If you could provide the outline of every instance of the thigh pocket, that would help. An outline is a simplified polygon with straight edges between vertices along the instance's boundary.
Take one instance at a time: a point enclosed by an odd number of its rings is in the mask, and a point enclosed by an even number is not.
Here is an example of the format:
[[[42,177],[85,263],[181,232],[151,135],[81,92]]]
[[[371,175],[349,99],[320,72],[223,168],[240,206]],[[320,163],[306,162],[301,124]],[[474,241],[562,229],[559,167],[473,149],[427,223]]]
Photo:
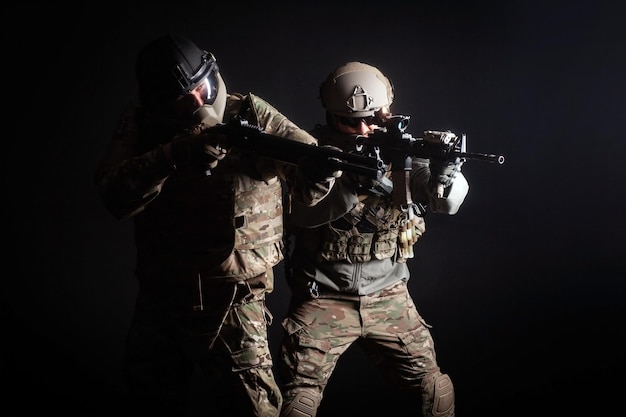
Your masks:
[[[331,348],[331,344],[325,334],[323,326],[311,333],[311,327],[287,317],[282,322],[282,326],[285,331],[296,348],[311,349],[316,349],[326,354]]]
[[[233,362],[233,371],[241,371],[261,367],[272,367],[272,358],[270,350],[266,343],[250,346],[231,354]]]
[[[436,366],[434,347],[434,343],[427,324],[420,318],[420,321],[422,325],[411,331],[399,334],[398,336],[404,346],[407,356],[409,366],[415,370],[425,370],[430,369]]]
[[[282,323],[284,329],[288,335],[288,350],[291,350],[290,355],[295,364],[298,373],[302,375],[307,375],[313,378],[317,379],[328,373],[329,367],[332,367],[332,358],[328,353],[331,348],[331,342],[316,332],[316,334],[311,334],[306,326],[289,318],[285,318]]]
[[[261,367],[272,367],[272,360],[267,333],[267,327],[269,322],[271,322],[271,315],[263,301],[253,301],[234,308],[231,313],[225,321],[222,330],[222,337],[224,344],[228,346],[233,362],[234,370],[243,370]]]

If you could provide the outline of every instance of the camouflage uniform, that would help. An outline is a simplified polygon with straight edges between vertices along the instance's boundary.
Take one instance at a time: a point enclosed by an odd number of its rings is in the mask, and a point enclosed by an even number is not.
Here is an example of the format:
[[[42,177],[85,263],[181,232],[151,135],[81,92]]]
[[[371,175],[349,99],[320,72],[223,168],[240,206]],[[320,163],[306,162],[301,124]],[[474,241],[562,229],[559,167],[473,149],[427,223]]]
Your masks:
[[[451,380],[438,366],[429,327],[419,314],[408,291],[407,283],[410,277],[406,259],[400,256],[401,211],[390,195],[359,190],[359,182],[347,173],[337,180],[330,194],[318,206],[309,208],[294,205],[292,213],[286,216],[286,223],[295,236],[295,246],[288,260],[288,281],[293,294],[288,313],[282,323],[285,331],[278,368],[283,385],[283,417],[315,417],[330,377],[341,355],[354,343],[360,346],[389,380],[405,390],[416,393],[416,411],[420,408],[422,417],[454,417],[454,392]],[[469,189],[466,180],[460,173],[443,198],[438,198],[431,192],[429,161],[415,158],[409,181],[412,200],[421,204],[422,210],[452,214],[458,209]],[[325,126],[312,131],[322,145],[333,145],[348,150],[355,145],[353,136],[337,133]],[[425,231],[425,221],[419,215],[411,231],[417,240]]]
[[[142,107],[131,106],[122,119],[105,159],[97,171],[95,179],[105,205],[119,220],[134,218],[137,258],[136,273],[139,283],[136,307],[128,336],[125,366],[127,380],[133,399],[138,399],[136,415],[184,415],[190,379],[195,368],[201,370],[207,386],[206,393],[215,416],[251,416],[274,417],[279,414],[282,398],[273,376],[267,330],[272,318],[266,307],[265,296],[273,290],[273,267],[283,259],[282,178],[290,196],[305,205],[315,204],[327,194],[332,182],[309,183],[293,165],[287,165],[234,149],[206,176],[177,171],[165,156],[163,146],[177,135],[197,134],[197,127],[166,124],[153,119]],[[253,95],[230,94],[227,100],[224,122],[237,114],[272,134],[311,144],[317,141],[263,100]]]

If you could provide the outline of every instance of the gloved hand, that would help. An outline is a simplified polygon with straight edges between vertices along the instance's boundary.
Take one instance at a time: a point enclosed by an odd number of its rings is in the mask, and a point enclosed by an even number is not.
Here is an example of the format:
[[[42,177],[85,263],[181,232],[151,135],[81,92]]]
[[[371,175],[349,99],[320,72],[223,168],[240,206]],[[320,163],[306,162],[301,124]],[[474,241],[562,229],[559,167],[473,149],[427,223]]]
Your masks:
[[[330,161],[324,161],[317,157],[310,157],[305,155],[298,161],[298,172],[309,182],[317,183],[328,182],[334,179],[341,177],[343,173],[343,171],[339,169]],[[340,148],[330,145],[323,145],[323,147],[329,148],[341,152]]]
[[[437,158],[431,158],[429,164],[431,175],[431,182],[434,184],[442,184],[445,188],[451,185],[461,168],[464,161],[460,158],[457,157],[453,159]]]
[[[171,141],[171,153],[172,159],[178,170],[197,172],[208,174],[210,170],[215,168],[219,162],[226,156],[227,150],[219,145],[220,141],[219,135],[212,134],[207,131],[202,129],[202,125],[193,129],[188,133],[177,137]]]
[[[384,176],[379,179],[373,179],[365,176],[352,173],[348,173],[347,178],[351,181],[354,191],[358,195],[374,195],[382,197],[387,196],[391,196],[393,189],[393,182],[388,176]]]
[[[426,131],[424,134],[424,141],[441,150],[442,156],[431,157],[429,166],[431,174],[431,183],[436,189],[436,193],[439,198],[443,197],[444,188],[450,186],[461,169],[464,159],[456,157],[450,158],[445,156],[446,152],[453,149],[457,140],[457,136],[453,133],[449,131]]]

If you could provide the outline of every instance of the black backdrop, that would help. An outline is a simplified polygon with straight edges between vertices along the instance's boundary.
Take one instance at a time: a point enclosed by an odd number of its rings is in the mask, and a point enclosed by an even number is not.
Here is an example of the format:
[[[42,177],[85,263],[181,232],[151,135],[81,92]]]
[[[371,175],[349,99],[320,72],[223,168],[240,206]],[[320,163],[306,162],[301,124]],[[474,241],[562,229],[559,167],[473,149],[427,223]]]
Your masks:
[[[135,95],[133,68],[135,54],[144,43],[167,31],[183,33],[214,53],[230,91],[253,92],[272,103],[298,124],[307,128],[324,119],[316,88],[332,68],[351,59],[375,64],[392,79],[397,91],[393,112],[412,116],[408,131],[417,136],[429,128],[468,134],[468,151],[505,154],[506,162],[500,167],[472,160],[463,167],[472,189],[456,217],[427,217],[427,232],[416,247],[410,287],[421,313],[432,326],[441,367],[455,380],[458,416],[552,415],[558,413],[607,415],[618,408],[617,394],[623,391],[625,310],[624,175],[626,95],[626,36],[620,8],[600,2],[489,2],[455,4],[448,2],[316,2],[314,6],[293,2],[252,5],[162,1],[120,6],[3,5],[5,108],[9,108],[3,144],[4,271],[2,281],[2,377],[4,385],[0,413],[13,416],[47,415],[57,412],[70,416],[112,415],[119,404],[121,355],[134,301],[132,223],[118,223],[100,204],[91,178],[122,109]],[[410,406],[411,400],[392,390],[357,349],[349,350],[332,378],[319,416],[392,414]],[[282,265],[277,268],[277,287],[268,302],[276,318],[270,332],[276,346],[289,293],[282,279]],[[198,395],[198,410],[207,406]]]

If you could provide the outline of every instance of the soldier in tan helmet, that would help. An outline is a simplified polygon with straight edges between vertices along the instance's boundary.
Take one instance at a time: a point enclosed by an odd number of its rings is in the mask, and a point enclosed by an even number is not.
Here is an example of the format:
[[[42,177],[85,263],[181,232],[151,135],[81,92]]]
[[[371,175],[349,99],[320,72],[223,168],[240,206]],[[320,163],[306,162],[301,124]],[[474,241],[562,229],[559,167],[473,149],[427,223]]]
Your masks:
[[[332,189],[329,196],[313,208],[295,204],[285,220],[293,241],[293,251],[288,257],[287,279],[292,292],[288,314],[282,322],[284,333],[278,366],[283,388],[284,403],[281,417],[315,417],[325,389],[342,354],[354,343],[361,347],[390,382],[415,394],[415,412],[408,414],[426,417],[454,417],[455,400],[452,380],[438,365],[429,326],[419,314],[407,287],[410,274],[407,262],[414,244],[425,231],[423,216],[426,212],[456,214],[470,189],[461,171],[462,161],[414,158],[406,187],[410,207],[399,207],[393,196],[395,183],[391,180],[392,163],[386,160],[389,171],[382,179],[373,181],[345,172]],[[349,62],[333,70],[320,86],[320,97],[326,112],[326,124],[316,126],[312,133],[322,145],[332,145],[347,151],[356,151],[358,137],[368,135],[390,118],[394,94],[392,83],[379,69],[363,62]],[[452,132],[434,132],[425,139],[431,141],[446,141]]]
[[[133,219],[135,228],[136,262],[135,273],[139,283],[135,309],[127,339],[124,370],[129,391],[128,416],[186,416],[191,382],[197,368],[207,381],[199,395],[210,416],[247,417],[255,416],[278,417],[281,405],[281,393],[274,378],[267,331],[272,317],[265,304],[265,296],[274,289],[273,267],[283,259],[282,179],[290,197],[306,206],[315,204],[325,197],[341,172],[323,172],[309,164],[291,165],[261,157],[244,149],[228,148],[228,138],[210,132],[211,127],[239,117],[273,135],[315,146],[317,141],[267,102],[253,94],[228,93],[214,56],[183,36],[167,34],[149,43],[139,52],[136,63],[139,101],[128,108],[95,175],[95,181],[105,205],[115,217],[121,220]]]

